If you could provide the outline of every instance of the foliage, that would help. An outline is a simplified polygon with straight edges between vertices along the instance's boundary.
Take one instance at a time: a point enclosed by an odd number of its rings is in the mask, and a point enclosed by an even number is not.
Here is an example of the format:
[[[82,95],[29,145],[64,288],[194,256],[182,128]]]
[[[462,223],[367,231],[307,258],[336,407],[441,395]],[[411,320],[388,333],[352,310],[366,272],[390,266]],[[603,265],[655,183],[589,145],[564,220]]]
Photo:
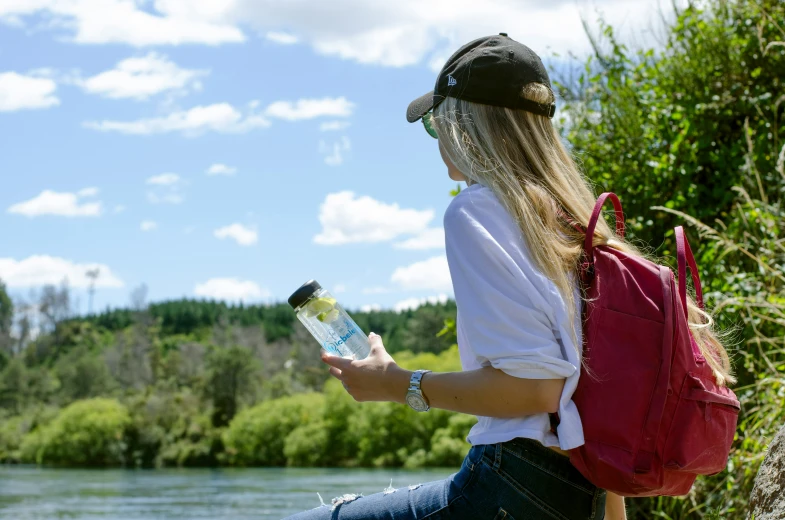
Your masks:
[[[732,347],[742,413],[727,472],[698,480],[688,496],[628,500],[630,518],[718,518],[729,519],[744,518],[747,498],[768,442],[785,421],[785,359],[783,345],[785,334],[785,249],[779,234],[785,226],[784,200],[785,188],[785,135],[783,129],[785,45],[785,4],[777,0],[692,2],[664,32],[661,49],[630,50],[617,39],[612,28],[601,23],[601,35],[590,34],[594,50],[576,81],[561,81],[556,86],[566,102],[561,123],[564,134],[589,177],[603,190],[615,191],[623,200],[630,234],[654,246],[667,237],[659,256],[673,257],[672,226],[683,223],[693,227],[703,242],[693,242],[707,299],[714,304],[714,316],[727,333],[724,341]]]
[[[752,161],[760,166],[769,165],[759,182],[772,194],[773,163],[785,137],[783,126],[777,122],[782,111],[783,73],[785,69],[785,49],[772,43],[783,39],[785,5],[779,0],[722,0],[693,4],[680,13],[674,25],[666,30],[663,50],[645,49],[633,52],[617,40],[612,27],[602,24],[602,35],[589,34],[595,50],[576,82],[562,81],[556,85],[565,102],[564,133],[588,176],[604,190],[620,193],[627,214],[629,231],[647,243],[658,244],[678,221],[665,213],[651,214],[652,204],[678,209],[706,222],[728,218],[735,197],[731,188],[739,184],[747,167],[746,148],[742,134],[746,120],[758,139]]]
[[[13,321],[14,309],[13,303],[6,290],[5,284],[0,279],[0,370],[2,370],[13,347],[11,335],[11,329]]]
[[[113,388],[114,383],[104,360],[99,356],[89,354],[84,345],[73,349],[58,360],[54,370],[56,376],[60,384],[58,394],[60,399],[67,402],[110,394]]]
[[[749,188],[759,190],[754,199],[742,185],[734,188],[737,198],[734,208],[737,218],[714,227],[678,212],[708,243],[701,251],[700,258],[710,281],[707,296],[717,302],[715,310],[728,323],[733,316],[736,320],[734,337],[739,345],[734,351],[735,365],[741,385],[735,389],[740,399],[742,411],[727,471],[715,476],[699,479],[687,497],[650,499],[633,502],[637,517],[648,518],[652,515],[673,519],[714,516],[725,519],[745,518],[747,503],[759,466],[765,455],[767,445],[785,423],[785,277],[785,253],[779,231],[785,228],[785,145],[775,170],[777,179],[773,197],[758,187],[756,181],[761,175],[753,165],[745,182]],[[748,153],[752,155],[753,140],[748,140]]]
[[[125,464],[126,443],[125,432],[130,423],[130,416],[126,407],[114,399],[97,398],[77,402],[63,409],[52,422],[34,431],[23,439],[20,447],[22,461],[42,464],[80,466],[113,466]]]
[[[284,449],[286,437],[299,426],[321,418],[324,406],[324,395],[315,393],[306,393],[263,402],[257,406],[244,410],[237,415],[224,434],[227,460],[230,464],[244,466],[258,465],[267,466],[281,466],[286,464]]]
[[[162,389],[158,392],[145,395],[137,395],[131,398],[128,404],[132,419],[127,434],[129,447],[128,464],[138,467],[184,466],[213,466],[217,464],[218,456],[222,451],[221,429],[213,427],[209,408],[205,410],[199,397],[187,389],[173,391]]]
[[[60,448],[51,438],[53,413],[77,403],[85,416],[97,397],[116,399],[127,409],[130,419],[122,431],[123,452],[105,463],[139,467],[185,466],[214,466],[220,464],[259,464],[270,459],[270,464],[357,464],[352,445],[339,430],[347,424],[329,416],[319,423],[331,409],[322,396],[302,397],[322,388],[329,375],[318,355],[318,346],[285,304],[269,306],[233,306],[222,303],[188,300],[165,302],[145,307],[141,296],[131,309],[110,311],[82,318],[53,318],[68,316],[67,285],[41,292],[53,319],[37,339],[24,341],[21,351],[0,351],[0,461],[72,465],[101,464],[94,459],[86,460],[69,448]],[[446,363],[434,353],[448,348],[454,336],[436,337],[445,319],[454,315],[454,301],[399,313],[389,311],[352,314],[366,329],[383,333],[387,347],[399,353],[404,364],[417,356],[401,349],[407,345],[425,353],[421,363],[431,363],[436,370]],[[283,431],[263,460],[241,449],[236,456],[223,445],[224,437],[233,440],[232,449],[244,445],[235,434],[249,415],[236,424],[232,421],[240,410],[265,402],[274,410],[287,406],[287,396],[315,411],[314,421],[274,422],[259,427],[272,437]],[[457,367],[457,352],[449,352],[447,365]],[[316,453],[327,442],[339,448]],[[425,339],[404,332],[417,329]],[[41,410],[49,411],[44,422]]]
[[[303,423],[290,432],[285,439],[283,452],[287,465],[294,466],[316,467],[325,465],[330,451],[330,430],[328,422],[318,418],[309,422]]]
[[[330,380],[325,386],[323,394],[300,394],[267,401],[239,413],[224,434],[227,462],[236,465],[383,466],[402,466],[415,467],[455,463],[465,455],[469,445],[464,440],[476,418],[435,409],[423,415],[396,403],[355,403],[336,380]],[[440,355],[403,352],[396,357],[402,366],[409,368],[427,366],[435,371],[454,370],[460,367],[457,347],[453,346]]]
[[[206,371],[207,375],[205,389],[207,395],[211,398],[213,405],[213,424],[219,427],[227,425],[235,415],[239,407],[241,395],[247,393],[252,385],[257,363],[249,349],[241,346],[234,346],[227,348],[215,348],[208,354],[206,362]]]
[[[222,302],[185,299],[151,304],[143,313],[159,325],[161,334],[165,336],[198,334],[217,325],[242,327],[261,326],[267,342],[289,339],[299,325],[290,306],[285,303],[270,305],[233,305]],[[407,350],[436,352],[450,345],[445,341],[430,341],[443,325],[444,319],[455,315],[455,302],[448,302],[444,304],[427,304],[417,309],[400,312],[388,311],[352,312],[352,316],[364,331],[373,331],[383,336],[391,351]],[[139,320],[140,311],[126,309],[106,310],[101,314],[73,320],[79,323],[86,321],[105,330],[116,332],[126,330]],[[425,332],[425,336],[402,336],[413,327]],[[424,346],[421,341],[429,341]]]
[[[10,416],[0,415],[0,463],[18,463],[22,461],[21,447],[25,436],[37,428],[47,424],[55,418],[58,412],[57,408],[51,407],[32,407],[23,414]]]

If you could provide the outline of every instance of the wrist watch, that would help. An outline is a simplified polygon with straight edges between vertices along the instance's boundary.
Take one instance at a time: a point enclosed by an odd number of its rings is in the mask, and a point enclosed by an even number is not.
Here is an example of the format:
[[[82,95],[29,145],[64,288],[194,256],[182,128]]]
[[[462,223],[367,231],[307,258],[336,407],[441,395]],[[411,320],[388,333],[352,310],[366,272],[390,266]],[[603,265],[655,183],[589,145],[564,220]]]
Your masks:
[[[430,406],[428,401],[421,391],[421,381],[424,375],[425,374],[431,372],[430,370],[417,370],[412,375],[410,381],[410,385],[405,399],[407,404],[414,410],[418,412],[425,412],[429,410]]]

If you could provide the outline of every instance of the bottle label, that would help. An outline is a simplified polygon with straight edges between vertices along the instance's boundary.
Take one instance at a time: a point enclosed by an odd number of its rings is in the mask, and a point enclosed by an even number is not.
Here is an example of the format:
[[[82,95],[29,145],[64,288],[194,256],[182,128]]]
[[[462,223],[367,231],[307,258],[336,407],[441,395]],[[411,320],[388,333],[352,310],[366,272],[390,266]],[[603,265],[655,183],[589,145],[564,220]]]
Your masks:
[[[323,347],[329,352],[333,352],[340,353],[339,346],[345,344],[351,337],[357,333],[357,329],[354,327],[349,329],[345,335],[340,335],[340,336],[336,333],[330,334],[331,336],[335,335],[338,339],[332,338],[336,341],[324,341]]]

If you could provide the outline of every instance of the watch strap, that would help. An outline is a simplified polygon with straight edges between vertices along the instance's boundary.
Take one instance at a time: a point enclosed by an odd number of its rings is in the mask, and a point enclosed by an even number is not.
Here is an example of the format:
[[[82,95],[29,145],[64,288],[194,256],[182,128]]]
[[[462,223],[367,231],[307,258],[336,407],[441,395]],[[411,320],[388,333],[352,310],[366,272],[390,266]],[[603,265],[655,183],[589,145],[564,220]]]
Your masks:
[[[431,372],[430,370],[416,370],[412,375],[410,381],[409,390],[414,391],[422,395],[421,388],[421,382],[424,375]]]
[[[422,392],[421,386],[421,382],[424,375],[431,372],[430,370],[417,370],[411,375],[410,382],[407,394],[408,395],[414,394],[420,397],[424,402],[426,407],[425,410],[419,410],[415,408],[416,411],[426,411],[430,409],[430,405],[427,399]]]

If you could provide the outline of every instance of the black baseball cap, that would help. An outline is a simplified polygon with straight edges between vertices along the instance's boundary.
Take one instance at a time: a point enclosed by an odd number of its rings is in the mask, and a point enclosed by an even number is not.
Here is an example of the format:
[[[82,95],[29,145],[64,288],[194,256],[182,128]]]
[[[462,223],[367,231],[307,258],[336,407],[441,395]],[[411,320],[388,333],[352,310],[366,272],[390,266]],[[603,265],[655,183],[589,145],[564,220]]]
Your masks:
[[[506,33],[477,39],[463,46],[448,59],[438,76],[434,90],[411,102],[407,110],[407,120],[411,123],[419,120],[448,96],[477,103],[524,110],[547,117],[552,118],[555,112],[555,104],[541,104],[521,97],[521,90],[526,84],[539,83],[551,87],[548,74],[539,56],[528,47],[512,39]]]

